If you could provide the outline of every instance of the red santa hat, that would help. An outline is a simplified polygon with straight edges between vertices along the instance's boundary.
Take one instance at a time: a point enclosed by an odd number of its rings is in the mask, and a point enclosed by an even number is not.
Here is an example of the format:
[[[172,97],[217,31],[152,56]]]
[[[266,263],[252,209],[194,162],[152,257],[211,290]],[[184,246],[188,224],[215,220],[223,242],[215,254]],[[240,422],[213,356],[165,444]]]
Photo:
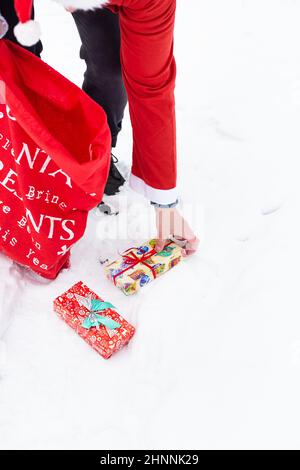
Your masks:
[[[29,47],[37,43],[41,36],[41,29],[39,23],[31,19],[32,14],[32,10],[33,0],[14,0],[15,8],[17,15],[19,19],[19,23],[15,26],[14,31],[15,36],[19,43],[25,46]]]
[[[39,23],[31,19],[33,0],[14,0],[15,8],[17,15],[19,19],[19,23],[14,27],[14,33],[19,43],[25,46],[29,47],[37,43],[41,35],[41,29]],[[109,3],[111,0],[54,0],[58,3],[62,4],[65,8],[72,7],[76,9],[88,10],[90,9],[99,8]]]

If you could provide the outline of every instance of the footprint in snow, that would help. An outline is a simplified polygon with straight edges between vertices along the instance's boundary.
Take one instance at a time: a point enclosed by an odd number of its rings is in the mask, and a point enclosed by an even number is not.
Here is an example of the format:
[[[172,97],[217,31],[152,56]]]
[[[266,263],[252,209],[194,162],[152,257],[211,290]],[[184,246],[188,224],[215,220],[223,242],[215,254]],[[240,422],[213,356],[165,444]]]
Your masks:
[[[270,215],[276,212],[280,209],[282,205],[282,201],[280,200],[276,201],[272,201],[268,203],[267,203],[261,207],[261,215],[266,216],[266,215]]]

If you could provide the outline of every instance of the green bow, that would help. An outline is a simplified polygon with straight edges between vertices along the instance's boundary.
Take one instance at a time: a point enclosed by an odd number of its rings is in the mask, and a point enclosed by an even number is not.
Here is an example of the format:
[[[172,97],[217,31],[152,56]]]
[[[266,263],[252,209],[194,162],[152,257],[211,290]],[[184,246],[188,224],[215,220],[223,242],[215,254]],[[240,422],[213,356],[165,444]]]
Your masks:
[[[116,308],[112,304],[108,302],[104,302],[96,299],[92,299],[91,296],[84,297],[82,296],[76,295],[76,299],[80,305],[86,307],[90,312],[88,316],[83,320],[82,325],[85,329],[89,329],[93,327],[99,328],[100,324],[111,330],[117,329],[122,326],[112,319],[108,317],[100,315],[97,313],[110,308]]]

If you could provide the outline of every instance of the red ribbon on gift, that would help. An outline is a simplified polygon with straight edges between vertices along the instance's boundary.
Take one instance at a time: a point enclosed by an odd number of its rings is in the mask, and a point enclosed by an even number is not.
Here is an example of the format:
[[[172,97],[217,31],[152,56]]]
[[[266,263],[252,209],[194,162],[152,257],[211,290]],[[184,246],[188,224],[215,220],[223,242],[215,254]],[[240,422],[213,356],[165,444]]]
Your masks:
[[[113,278],[114,283],[116,286],[116,281],[117,277],[118,277],[128,270],[131,269],[141,263],[150,269],[153,275],[154,280],[156,277],[156,272],[154,268],[146,262],[149,259],[153,256],[158,254],[158,252],[154,249],[153,249],[149,252],[142,255],[143,256],[139,256],[133,251],[131,251],[135,249],[138,250],[140,249],[137,247],[132,247],[127,250],[126,250],[122,256],[128,265],[129,266],[125,268],[120,272],[114,275]],[[173,243],[171,240],[169,243],[164,246],[166,247]]]

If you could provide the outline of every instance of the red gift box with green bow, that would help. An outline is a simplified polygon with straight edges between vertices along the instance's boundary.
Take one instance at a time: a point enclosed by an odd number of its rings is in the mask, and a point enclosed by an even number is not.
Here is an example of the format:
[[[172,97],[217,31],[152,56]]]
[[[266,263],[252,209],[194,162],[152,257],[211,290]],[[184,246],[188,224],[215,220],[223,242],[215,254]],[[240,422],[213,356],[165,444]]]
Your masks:
[[[103,357],[107,359],[114,353],[127,344],[135,333],[135,328],[131,325],[117,312],[112,304],[103,300],[83,283],[79,282],[66,292],[54,300],[54,310],[72,329]]]

